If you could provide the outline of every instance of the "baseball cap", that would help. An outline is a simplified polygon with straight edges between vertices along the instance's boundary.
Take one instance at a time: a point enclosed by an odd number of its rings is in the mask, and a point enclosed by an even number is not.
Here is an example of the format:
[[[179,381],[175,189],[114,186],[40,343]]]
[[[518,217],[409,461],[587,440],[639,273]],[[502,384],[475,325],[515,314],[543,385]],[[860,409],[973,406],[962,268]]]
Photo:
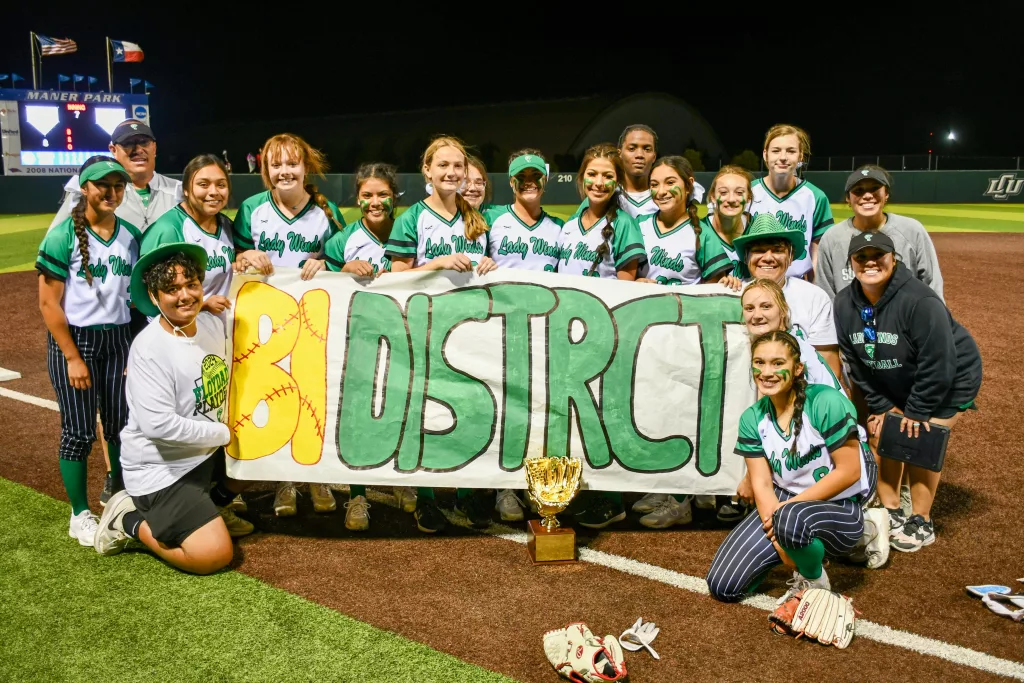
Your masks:
[[[524,154],[513,159],[509,165],[509,178],[513,177],[524,170],[530,168],[537,170],[543,175],[547,176],[547,170],[544,159],[538,155],[528,154]]]
[[[82,187],[87,181],[94,181],[104,177],[112,173],[116,173],[122,176],[127,183],[131,183],[131,177],[121,164],[114,161],[100,161],[91,164],[82,171],[79,176],[79,183]]]
[[[883,233],[879,232],[863,232],[851,239],[850,245],[848,251],[848,259],[859,251],[869,247],[873,247],[887,253],[895,253],[895,246],[890,237]]]
[[[137,136],[145,136],[155,141],[155,137],[150,127],[134,119],[129,119],[116,126],[111,136],[112,143],[117,144],[121,144],[129,138]]]
[[[887,188],[891,188],[891,183],[887,174],[881,168],[864,168],[855,171],[848,176],[845,186],[844,194],[848,194],[853,187],[859,182],[865,179],[871,179],[876,181]]]

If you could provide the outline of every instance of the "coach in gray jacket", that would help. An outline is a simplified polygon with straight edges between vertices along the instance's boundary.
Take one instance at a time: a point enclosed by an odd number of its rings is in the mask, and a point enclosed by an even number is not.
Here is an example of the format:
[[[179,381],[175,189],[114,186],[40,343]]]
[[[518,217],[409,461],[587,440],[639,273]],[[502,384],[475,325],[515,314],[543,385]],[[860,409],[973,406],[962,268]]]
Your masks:
[[[850,285],[854,279],[848,259],[849,244],[854,237],[865,232],[881,232],[887,235],[895,245],[897,255],[910,273],[929,287],[943,300],[943,280],[934,246],[923,225],[915,219],[883,211],[889,199],[892,179],[886,170],[876,165],[865,165],[853,172],[846,181],[845,195],[855,215],[829,229],[820,240],[815,284],[824,289],[833,300],[837,293]]]
[[[154,173],[157,147],[153,133],[149,126],[135,119],[129,119],[117,125],[112,134],[109,151],[131,176],[133,186],[125,192],[123,201],[115,212],[117,216],[134,225],[141,231],[145,231],[155,220],[182,201],[182,182]],[[81,192],[78,176],[74,175],[66,184],[64,201],[50,225],[51,229],[69,216]]]

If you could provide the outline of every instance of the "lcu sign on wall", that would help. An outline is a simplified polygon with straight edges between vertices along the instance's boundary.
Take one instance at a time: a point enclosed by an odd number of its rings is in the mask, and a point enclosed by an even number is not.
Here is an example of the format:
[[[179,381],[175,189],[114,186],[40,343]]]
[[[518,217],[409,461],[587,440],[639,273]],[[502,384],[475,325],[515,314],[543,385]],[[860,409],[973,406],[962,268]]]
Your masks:
[[[585,486],[593,489],[732,494],[745,469],[741,458],[733,454],[739,416],[756,398],[749,374],[749,347],[737,296],[716,285],[674,287],[502,270],[483,276],[450,272],[390,274],[368,282],[345,274],[321,273],[303,283],[294,271],[282,269],[269,278],[236,277],[228,343],[230,379],[225,421],[233,432],[228,451],[228,474],[239,479],[502,488],[524,486],[523,458],[543,454],[583,457]]]

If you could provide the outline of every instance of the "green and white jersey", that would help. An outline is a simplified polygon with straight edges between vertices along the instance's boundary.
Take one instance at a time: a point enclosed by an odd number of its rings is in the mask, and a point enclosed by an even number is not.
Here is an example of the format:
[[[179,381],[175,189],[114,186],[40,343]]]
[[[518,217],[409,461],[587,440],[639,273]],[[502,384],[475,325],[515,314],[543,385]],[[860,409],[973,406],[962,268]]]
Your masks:
[[[388,259],[405,258],[415,258],[413,267],[419,267],[437,258],[453,254],[465,253],[476,266],[484,255],[487,242],[486,234],[474,240],[468,239],[465,234],[465,224],[461,213],[457,213],[451,220],[446,220],[432,210],[424,201],[419,201],[399,216],[394,225],[385,252]]]
[[[88,243],[88,263],[83,265],[72,217],[68,218],[47,232],[40,246],[35,267],[43,275],[65,283],[62,305],[69,325],[77,327],[127,324],[130,319],[130,299],[128,291],[132,269],[139,258],[141,234],[136,227],[118,217],[110,240],[103,241],[90,227],[86,228]],[[92,273],[93,281],[91,287],[86,280],[85,267]]]
[[[707,281],[713,276],[727,270],[730,275],[739,275],[738,265],[739,259],[735,248],[730,244],[726,243],[716,231],[709,217],[700,220],[701,233],[695,258],[700,271],[702,281]]]
[[[802,338],[794,335],[800,349],[800,361],[804,366],[804,375],[810,385],[822,385],[830,387],[846,395],[838,379],[826,362],[813,346]]]
[[[200,244],[207,253],[207,269],[203,285],[204,298],[214,295],[228,296],[232,275],[232,265],[235,259],[235,250],[232,235],[232,222],[225,214],[216,215],[217,230],[213,235],[205,231],[178,205],[166,213],[150,226],[143,236],[141,246],[140,255],[144,255],[167,243],[184,242]]]
[[[645,264],[647,258],[642,235],[634,218],[624,211],[618,211],[614,220],[609,252],[599,264],[595,271],[590,270],[597,256],[597,248],[605,241],[602,232],[608,220],[604,216],[586,231],[581,222],[586,203],[563,225],[559,242],[562,248],[562,255],[558,267],[558,273],[615,279],[618,271],[630,263],[638,261],[638,271]]]
[[[649,190],[645,190],[640,192],[626,192],[623,187],[623,191],[619,193],[619,204],[622,209],[626,211],[639,222],[644,217],[658,212],[658,208]]]
[[[735,453],[747,458],[766,457],[773,474],[773,481],[776,486],[797,496],[836,468],[830,454],[852,438],[861,442],[861,473],[859,481],[830,499],[841,500],[868,493],[870,488],[863,452],[866,446],[857,428],[856,410],[851,402],[840,392],[828,386],[809,384],[806,390],[806,399],[801,417],[802,425],[797,444],[793,443],[792,424],[789,435],[784,434],[777,424],[773,405],[769,397],[763,397],[741,415]]]
[[[833,217],[827,197],[819,188],[807,181],[799,181],[795,188],[782,197],[778,197],[765,186],[763,179],[759,178],[752,183],[752,196],[753,200],[750,210],[752,217],[762,213],[769,213],[775,216],[785,228],[802,230],[805,234],[807,249],[804,258],[793,262],[787,272],[788,276],[800,278],[812,270],[812,261],[810,255],[810,246],[812,242],[819,240],[833,224]]]
[[[555,271],[562,254],[559,242],[563,221],[542,211],[541,218],[532,225],[528,225],[513,210],[511,206],[489,207],[483,214],[490,227],[488,234],[487,253],[499,266],[536,271]]]
[[[385,247],[372,232],[364,225],[362,218],[345,227],[343,231],[337,233],[327,240],[324,253],[327,267],[330,271],[339,272],[349,262],[359,260],[367,261],[372,267],[374,275],[382,271],[387,272],[391,270],[391,261],[385,254]]]
[[[274,202],[270,191],[264,191],[245,200],[238,210],[234,223],[235,242],[239,252],[254,249],[265,252],[275,266],[300,268],[308,258],[321,258],[325,242],[345,224],[337,205],[328,201],[328,206],[336,220],[330,222],[323,211],[311,197],[305,208],[291,219],[284,216]]]
[[[659,212],[643,216],[639,221],[639,225],[646,250],[647,264],[642,276],[665,285],[686,285],[699,283],[701,278],[700,270],[696,261],[697,239],[690,221],[686,220],[668,232],[663,234],[656,223]]]

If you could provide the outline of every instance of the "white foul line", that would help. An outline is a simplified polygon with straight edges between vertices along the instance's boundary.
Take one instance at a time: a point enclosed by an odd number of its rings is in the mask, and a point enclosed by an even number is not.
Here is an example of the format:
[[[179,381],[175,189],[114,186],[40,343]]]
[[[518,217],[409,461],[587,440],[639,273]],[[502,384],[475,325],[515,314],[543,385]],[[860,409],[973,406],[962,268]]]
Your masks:
[[[937,657],[953,663],[983,671],[1024,681],[1024,664],[1001,658],[971,649],[860,619],[856,621],[856,635],[877,642]],[[581,561],[615,570],[702,595],[710,595],[704,579],[609,553],[582,547],[578,550]],[[478,531],[486,535],[524,545],[528,542],[525,533],[493,522],[488,529]],[[0,396],[59,411],[56,402],[0,387]],[[764,611],[774,611],[776,600],[765,594],[755,594],[738,603]],[[367,498],[377,503],[396,507],[394,496],[367,490]],[[445,511],[448,521],[458,526],[470,527],[467,519],[450,511]]]

